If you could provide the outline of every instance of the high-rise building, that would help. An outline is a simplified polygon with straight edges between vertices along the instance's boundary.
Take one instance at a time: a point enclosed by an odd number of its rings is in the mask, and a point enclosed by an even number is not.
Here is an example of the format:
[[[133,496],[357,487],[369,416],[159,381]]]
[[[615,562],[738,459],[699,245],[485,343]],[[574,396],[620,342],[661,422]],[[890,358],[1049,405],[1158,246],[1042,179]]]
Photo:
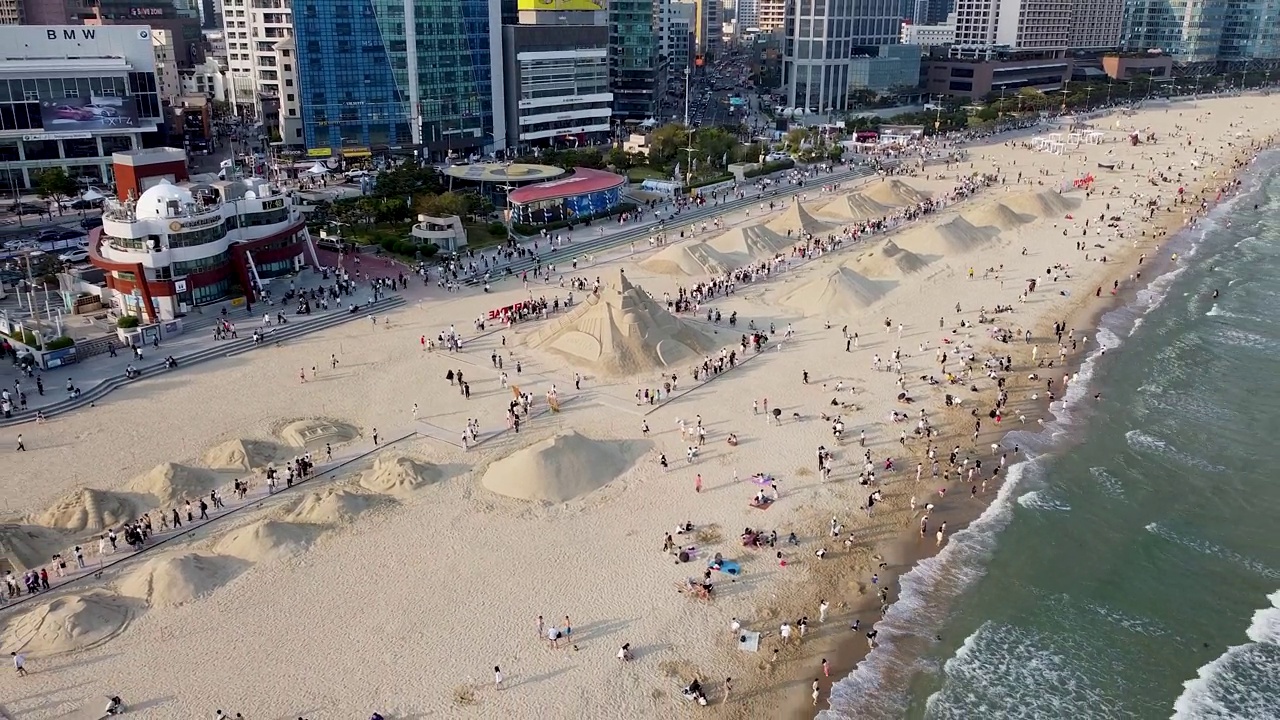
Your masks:
[[[204,39],[201,32],[199,18],[195,12],[179,9],[172,0],[94,0],[78,13],[84,24],[94,26],[123,25],[145,25],[155,29],[168,30],[172,36],[175,61],[182,67],[191,67],[204,61],[205,54]]]
[[[757,14],[758,26],[761,31],[767,32],[784,28],[787,11],[788,0],[757,0]]]
[[[950,50],[953,57],[992,57],[998,49],[1048,51],[1065,50],[1069,45],[1073,0],[965,0],[956,4],[956,39]]]
[[[291,0],[222,0],[222,15],[232,99],[239,114],[244,117],[265,117],[264,102],[274,107],[283,90],[276,62],[275,44],[293,35]]]
[[[182,93],[182,89],[175,54],[172,34],[168,30],[160,29],[152,29],[151,34],[152,44],[155,61],[158,94],[162,101],[173,104]]]
[[[484,152],[508,146],[503,100],[501,3],[482,0],[294,0],[299,96],[305,144],[312,156],[369,154],[372,150],[420,146],[433,158]]]
[[[654,117],[658,111],[658,100],[665,87],[666,59],[660,52],[662,0],[608,0],[608,23],[610,30],[610,84],[614,97],[614,115],[616,119],[640,121]],[[605,0],[549,0],[553,2],[592,2],[599,7]]]
[[[696,20],[696,8],[692,3],[672,2],[667,5],[668,11],[665,17],[665,31],[663,35],[662,55],[667,58],[668,76],[673,79],[681,77],[685,70],[693,68],[696,51],[696,42],[694,38],[694,27]]]
[[[1280,59],[1280,2],[1271,0],[1125,0],[1121,41],[1123,46],[1132,50],[1159,49],[1172,56],[1176,62],[1187,64],[1252,61],[1272,61]]]
[[[503,26],[502,76],[505,82],[504,106],[510,146],[522,152],[534,147],[571,146],[608,142],[611,136],[613,96],[609,89],[609,33],[606,10],[596,9],[566,10],[520,9],[516,24]]]
[[[723,18],[720,5],[720,0],[692,0],[695,7],[695,22],[694,26],[695,40],[698,54],[707,60],[715,58],[719,53],[722,41],[722,28]]]
[[[1114,49],[1119,47],[1124,13],[1125,0],[1075,0],[1072,4],[1069,25],[1070,30],[1068,40],[1069,47],[1075,49]]]
[[[739,35],[749,30],[759,29],[759,8],[760,0],[738,0],[735,6],[735,18],[736,26],[739,30]]]
[[[909,50],[900,54],[886,49],[899,43],[902,4],[900,0],[848,0],[844,2],[825,0],[792,0],[787,7],[784,50],[784,80],[788,106],[823,114],[850,109],[850,90],[854,87],[870,87],[881,89],[903,84],[914,85],[918,78],[909,77],[919,69],[919,50]],[[867,67],[854,71],[854,60]]]

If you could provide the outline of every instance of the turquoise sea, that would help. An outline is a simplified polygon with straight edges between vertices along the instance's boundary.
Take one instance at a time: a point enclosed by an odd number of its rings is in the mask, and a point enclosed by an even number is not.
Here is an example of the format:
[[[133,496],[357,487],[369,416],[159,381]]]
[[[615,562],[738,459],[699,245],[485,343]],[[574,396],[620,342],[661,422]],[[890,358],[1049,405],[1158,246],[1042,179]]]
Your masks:
[[[1069,408],[1040,434],[1017,434],[1030,459],[1014,466],[997,499],[978,521],[955,536],[943,551],[903,576],[901,597],[878,627],[881,645],[835,688],[823,720],[893,718],[1005,720],[1015,718],[1276,720],[1280,713],[1280,319],[1280,152],[1269,152],[1242,176],[1246,187],[1196,228],[1172,239],[1163,254],[1181,252],[1180,263],[1141,292],[1134,304],[1107,314],[1096,337],[1108,352],[1091,356],[1071,390]]]

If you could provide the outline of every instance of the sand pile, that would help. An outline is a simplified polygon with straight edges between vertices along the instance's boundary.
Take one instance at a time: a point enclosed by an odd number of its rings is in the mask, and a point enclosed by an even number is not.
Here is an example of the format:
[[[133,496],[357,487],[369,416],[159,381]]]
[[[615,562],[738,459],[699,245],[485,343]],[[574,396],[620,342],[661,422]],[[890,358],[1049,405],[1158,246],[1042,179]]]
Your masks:
[[[361,486],[376,493],[397,495],[410,492],[437,481],[441,478],[441,473],[437,467],[417,462],[405,456],[379,456],[371,469],[362,474],[359,481]]]
[[[121,595],[145,601],[149,606],[160,608],[180,606],[208,595],[240,573],[246,567],[244,562],[231,558],[191,553],[184,553],[156,558],[148,561],[120,578],[116,586]]]
[[[138,508],[128,499],[115,493],[93,489],[79,489],[60,499],[47,510],[31,518],[31,522],[36,525],[77,533],[88,531],[102,531],[138,517]]]
[[[30,658],[48,657],[88,649],[108,641],[124,630],[132,619],[132,611],[127,601],[109,593],[91,591],[83,593],[63,595],[34,605],[6,622],[0,635],[0,647],[9,652],[21,651]]]
[[[946,222],[938,224],[931,228],[924,228],[925,231],[934,234],[943,252],[966,252],[981,248],[999,236],[999,228],[987,226],[978,227],[969,222],[962,216],[957,216]]]
[[[204,453],[201,460],[202,464],[210,468],[228,470],[254,470],[266,467],[276,460],[280,449],[274,443],[241,439],[234,439],[215,446]]]
[[[899,179],[891,178],[872,185],[860,193],[866,197],[882,205],[893,207],[899,207],[913,205],[928,199],[928,194],[919,191]]]
[[[355,520],[358,515],[370,509],[386,503],[386,499],[373,494],[342,488],[330,488],[320,492],[312,493],[303,498],[283,519],[288,522],[316,525],[345,525]]]
[[[1001,202],[994,202],[982,206],[962,215],[974,226],[988,226],[995,227],[1001,230],[1010,230],[1036,220],[1037,216],[1021,214]]]
[[[704,242],[693,242],[672,245],[663,249],[641,263],[642,268],[655,274],[689,276],[718,275],[737,268],[736,260],[724,254]]]
[[[632,285],[620,270],[617,281],[604,284],[598,293],[589,295],[573,310],[549,321],[526,341],[529,347],[551,351],[572,363],[603,375],[632,375],[672,367],[684,367],[689,360],[702,357],[717,347],[717,343],[708,335],[693,325],[675,317],[640,289]]]
[[[571,431],[528,446],[492,464],[482,479],[482,484],[492,492],[512,498],[539,502],[560,503],[580,497],[603,487],[629,468],[644,451],[644,443],[612,442],[594,440]]]
[[[271,520],[261,520],[228,532],[213,546],[216,553],[256,563],[287,558],[305,551],[314,541],[318,531],[310,526]]]
[[[831,224],[817,219],[807,211],[797,199],[793,198],[791,205],[777,217],[765,223],[765,227],[785,236],[790,231],[794,237],[806,233],[816,234],[830,229]]]
[[[835,200],[820,208],[820,213],[832,217],[857,222],[884,218],[892,212],[893,208],[882,204],[860,193],[852,193]]]
[[[284,424],[275,432],[281,440],[290,446],[302,449],[322,450],[326,443],[335,446],[351,442],[360,436],[359,430],[353,426],[343,422],[321,418],[304,418]]]
[[[131,489],[152,495],[157,498],[162,505],[178,502],[186,498],[194,499],[205,495],[222,484],[216,474],[208,470],[174,463],[164,463],[157,466],[147,473],[132,480],[130,484]]]
[[[806,316],[822,315],[827,316],[853,315],[871,306],[883,297],[896,284],[889,281],[880,281],[868,279],[848,267],[839,266],[805,283],[782,298],[782,304],[801,310]]]
[[[929,263],[917,254],[901,248],[892,241],[886,241],[881,247],[861,255],[856,258],[854,267],[864,274],[874,278],[887,278],[894,279],[922,270]]]
[[[1050,190],[1023,193],[1004,200],[1003,203],[1016,212],[1040,218],[1060,218],[1076,209],[1082,203],[1078,198],[1065,196]]]

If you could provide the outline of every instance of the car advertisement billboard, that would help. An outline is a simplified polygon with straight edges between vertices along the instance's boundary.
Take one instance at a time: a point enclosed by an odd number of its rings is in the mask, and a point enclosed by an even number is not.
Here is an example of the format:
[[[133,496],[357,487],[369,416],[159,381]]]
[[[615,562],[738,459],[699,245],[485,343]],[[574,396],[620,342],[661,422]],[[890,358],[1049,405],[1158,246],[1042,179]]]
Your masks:
[[[604,0],[518,0],[518,11],[549,11],[566,12],[577,11],[596,12],[604,9]]]
[[[80,132],[90,130],[123,129],[138,128],[139,122],[136,101],[132,98],[108,97],[68,97],[59,99],[41,101],[41,118],[44,131],[52,132]]]

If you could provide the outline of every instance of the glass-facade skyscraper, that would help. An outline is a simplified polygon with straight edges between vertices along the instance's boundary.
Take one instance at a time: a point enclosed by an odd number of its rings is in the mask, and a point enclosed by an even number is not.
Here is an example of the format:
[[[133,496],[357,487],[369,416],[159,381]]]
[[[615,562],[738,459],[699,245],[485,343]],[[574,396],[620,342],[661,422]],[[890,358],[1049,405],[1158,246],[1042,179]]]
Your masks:
[[[653,117],[658,109],[657,100],[665,90],[665,59],[659,53],[660,37],[659,4],[653,0],[609,0],[607,4],[610,33],[610,76],[614,100],[614,117],[621,120],[641,121]]]
[[[421,146],[432,158],[504,148],[507,144],[502,105],[501,20],[500,5],[483,0],[294,0],[293,10],[298,60],[299,95],[305,144],[312,157]]]
[[[1272,0],[1126,0],[1121,41],[1127,49],[1138,50],[1161,49],[1182,63],[1205,63],[1274,60],[1280,59],[1280,2]]]

